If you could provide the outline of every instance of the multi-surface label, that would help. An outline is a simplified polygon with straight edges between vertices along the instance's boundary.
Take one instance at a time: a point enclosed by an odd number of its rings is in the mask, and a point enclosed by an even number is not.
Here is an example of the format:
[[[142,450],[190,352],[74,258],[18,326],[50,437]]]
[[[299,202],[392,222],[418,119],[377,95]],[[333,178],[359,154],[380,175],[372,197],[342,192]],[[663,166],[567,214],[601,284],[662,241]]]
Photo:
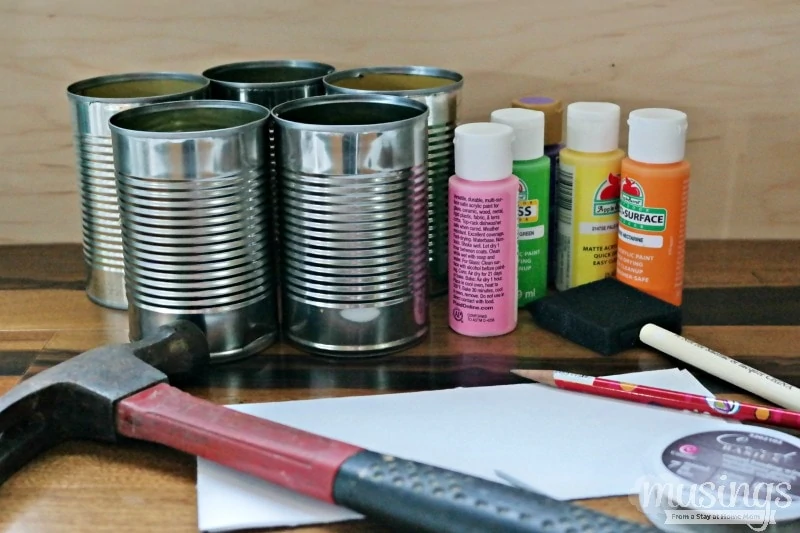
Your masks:
[[[685,177],[680,175],[652,178],[625,171],[623,167],[619,215],[619,244],[616,275],[621,280],[653,295],[675,304],[679,305],[682,291],[684,243],[685,228],[681,222],[686,216],[686,201],[688,193],[688,173]]]
[[[618,161],[579,167],[568,164],[562,157],[558,183],[558,267],[556,275],[556,287],[562,290],[615,275],[620,182]]]
[[[634,179],[626,177],[622,186],[620,198],[620,206],[619,213],[620,223],[631,228],[656,232],[660,232],[666,230],[667,220],[667,209],[656,207],[648,207],[646,202],[645,193],[642,186]]]

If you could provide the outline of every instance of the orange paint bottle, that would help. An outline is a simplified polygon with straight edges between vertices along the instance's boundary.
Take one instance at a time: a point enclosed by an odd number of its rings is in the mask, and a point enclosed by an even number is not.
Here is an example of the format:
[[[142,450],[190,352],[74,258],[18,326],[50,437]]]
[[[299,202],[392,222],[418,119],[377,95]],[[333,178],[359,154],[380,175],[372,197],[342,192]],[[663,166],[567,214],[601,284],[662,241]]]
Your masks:
[[[652,108],[631,111],[628,122],[629,130],[628,157],[622,160],[616,277],[623,282],[675,305],[682,303],[686,223],[689,185],[690,165],[684,158],[687,124],[687,114],[676,110]]]

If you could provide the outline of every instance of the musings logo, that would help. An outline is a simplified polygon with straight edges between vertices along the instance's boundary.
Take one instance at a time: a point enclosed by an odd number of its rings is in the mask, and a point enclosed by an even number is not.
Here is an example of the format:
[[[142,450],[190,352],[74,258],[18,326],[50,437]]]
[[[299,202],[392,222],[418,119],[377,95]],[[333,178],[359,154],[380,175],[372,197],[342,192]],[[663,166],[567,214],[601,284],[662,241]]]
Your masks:
[[[754,531],[761,532],[766,530],[768,526],[776,523],[776,516],[780,517],[794,503],[791,491],[791,485],[787,480],[776,483],[759,482],[751,484],[730,480],[723,474],[718,478],[718,482],[690,483],[666,483],[650,478],[641,479],[637,485],[637,495],[631,499],[645,514],[659,526],[699,524],[728,524],[745,525]]]

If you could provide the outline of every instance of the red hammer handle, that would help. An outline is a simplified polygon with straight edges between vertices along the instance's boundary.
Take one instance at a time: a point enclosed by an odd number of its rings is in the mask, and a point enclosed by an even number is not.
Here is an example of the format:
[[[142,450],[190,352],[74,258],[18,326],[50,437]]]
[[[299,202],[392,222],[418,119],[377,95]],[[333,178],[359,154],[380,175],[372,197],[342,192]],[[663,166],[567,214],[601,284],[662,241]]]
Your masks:
[[[126,437],[158,443],[233,468],[317,499],[333,503],[333,486],[335,477],[343,462],[363,449],[358,447],[233,410],[192,396],[166,384],[159,384],[128,397],[117,404],[117,432]]]
[[[194,397],[161,383],[118,402],[117,411],[117,432],[128,437],[160,443],[256,476],[320,500],[339,504],[371,517],[411,530],[440,533],[491,532],[525,533],[653,533],[655,529],[615,519],[570,503],[554,500],[546,496],[420,463],[377,453],[245,414]]]

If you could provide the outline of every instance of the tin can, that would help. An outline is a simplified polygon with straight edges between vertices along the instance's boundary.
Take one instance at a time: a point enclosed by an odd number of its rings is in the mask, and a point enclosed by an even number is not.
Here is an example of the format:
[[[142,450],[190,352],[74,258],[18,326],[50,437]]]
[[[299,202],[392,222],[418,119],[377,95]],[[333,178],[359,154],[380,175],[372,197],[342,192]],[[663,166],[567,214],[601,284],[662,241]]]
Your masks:
[[[189,319],[205,331],[214,363],[248,356],[272,344],[277,334],[276,294],[266,200],[266,124],[269,113],[263,106],[240,102],[203,100],[155,104],[121,112],[110,119],[120,212],[131,340],[141,339],[162,325],[178,319]]]
[[[432,296],[447,293],[448,281],[448,181],[454,172],[454,154],[453,145],[454,131],[458,121],[458,114],[463,78],[459,73],[438,68],[419,66],[383,66],[347,70],[335,72],[324,78],[327,94],[362,94],[377,93],[407,97],[425,104],[429,107],[428,124],[429,147],[428,152],[428,177],[429,183],[428,220],[430,289]]]
[[[428,330],[427,215],[428,182],[426,169],[427,151],[427,106],[406,98],[382,95],[329,95],[288,102],[273,109],[280,158],[278,162],[281,209],[281,283],[283,330],[288,339],[308,351],[333,356],[375,356],[402,349],[420,340]]]
[[[201,99],[206,95],[208,79],[192,74],[155,72],[118,74],[91,78],[73,83],[66,90],[70,102],[79,181],[82,219],[82,239],[84,259],[87,269],[86,294],[94,303],[114,309],[128,309],[125,293],[123,260],[111,138],[108,121],[111,116],[123,110],[148,104],[167,101]]]
[[[321,62],[298,60],[269,60],[265,61],[251,61],[223,64],[207,69],[203,73],[210,81],[210,98],[256,103],[270,109],[282,103],[303,98],[322,95],[326,92],[322,79],[336,69],[332,66]],[[277,211],[278,188],[275,164],[277,158],[274,137],[274,129],[270,120],[269,125],[269,142],[270,192],[272,199],[272,232],[277,243],[279,236],[277,227],[279,222]]]
[[[203,75],[210,80],[210,97],[216,99],[244,101],[258,104],[271,109],[278,104],[297,99],[324,94],[323,77],[335,71],[333,66],[319,62],[292,60],[273,60],[269,61],[253,61],[232,63],[215,66],[204,71]]]

